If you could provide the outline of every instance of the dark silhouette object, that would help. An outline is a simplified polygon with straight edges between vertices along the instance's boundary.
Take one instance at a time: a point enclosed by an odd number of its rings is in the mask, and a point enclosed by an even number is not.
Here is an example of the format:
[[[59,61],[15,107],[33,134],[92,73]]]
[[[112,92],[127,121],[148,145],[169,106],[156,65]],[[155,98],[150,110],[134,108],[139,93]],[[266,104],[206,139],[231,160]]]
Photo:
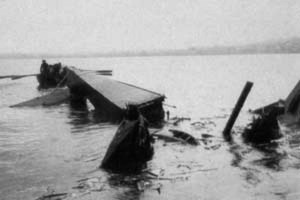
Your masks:
[[[273,142],[271,141],[274,140],[278,139],[282,137],[282,135],[279,128],[277,117],[282,114],[282,109],[277,107],[274,107],[273,109],[268,112],[264,114],[259,115],[258,117],[254,118],[253,119],[252,123],[248,125],[245,129],[243,136],[245,140],[245,142],[249,142],[255,144],[261,144]]]
[[[42,63],[40,69],[40,74],[44,74],[48,69],[48,63],[44,60],[42,60]]]
[[[125,115],[125,119],[132,121],[133,120],[137,120],[139,118],[140,114],[140,112],[137,106],[135,105],[127,105],[126,113]]]
[[[109,146],[104,158],[102,161],[101,167],[107,169],[118,172],[137,172],[142,169],[146,166],[146,162],[150,160],[154,154],[153,145],[152,147],[153,140],[149,133],[148,128],[148,123],[140,113],[138,108],[134,105],[128,105],[126,113],[125,118],[121,123],[112,141]]]
[[[61,63],[50,65],[44,60],[43,59],[40,69],[40,73],[37,77],[39,84],[39,89],[45,89],[52,88],[65,85],[64,78],[66,76],[66,72],[64,68],[62,67]]]
[[[50,194],[44,195],[36,199],[37,200],[56,200],[65,199],[68,195],[68,193],[56,193],[54,194]]]
[[[242,107],[243,107],[244,103],[246,100],[249,93],[250,92],[253,85],[253,83],[251,82],[247,82],[244,87],[242,93],[241,93],[239,98],[235,106],[227,123],[225,129],[224,127],[223,134],[224,138],[228,141],[231,141],[232,137],[231,136],[231,130],[240,112]]]
[[[172,132],[174,137],[184,140],[185,142],[191,145],[199,145],[199,143],[196,138],[189,134],[183,131],[173,129],[169,129],[170,132]]]
[[[169,120],[170,114],[170,112],[168,111],[166,112],[167,118],[167,120]]]

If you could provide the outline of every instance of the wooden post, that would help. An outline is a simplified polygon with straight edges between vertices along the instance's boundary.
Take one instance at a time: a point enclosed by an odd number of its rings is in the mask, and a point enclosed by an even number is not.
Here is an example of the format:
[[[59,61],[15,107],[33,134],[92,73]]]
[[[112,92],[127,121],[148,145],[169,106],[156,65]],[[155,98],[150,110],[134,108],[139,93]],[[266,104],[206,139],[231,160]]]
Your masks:
[[[253,83],[248,81],[244,87],[244,88],[233,110],[229,119],[223,132],[224,137],[228,140],[231,140],[231,130],[237,118],[250,91],[253,85]]]

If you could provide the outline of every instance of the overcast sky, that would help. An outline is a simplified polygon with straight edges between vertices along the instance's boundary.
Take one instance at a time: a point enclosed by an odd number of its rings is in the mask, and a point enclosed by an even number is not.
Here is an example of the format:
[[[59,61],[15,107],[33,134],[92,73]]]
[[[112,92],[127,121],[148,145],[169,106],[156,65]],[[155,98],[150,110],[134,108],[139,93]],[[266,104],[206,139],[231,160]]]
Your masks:
[[[16,52],[31,53],[62,53],[137,50],[186,48],[198,46],[225,45],[231,45],[248,43],[260,41],[300,36],[300,0],[294,0],[106,0],[0,0],[0,53],[12,53]]]

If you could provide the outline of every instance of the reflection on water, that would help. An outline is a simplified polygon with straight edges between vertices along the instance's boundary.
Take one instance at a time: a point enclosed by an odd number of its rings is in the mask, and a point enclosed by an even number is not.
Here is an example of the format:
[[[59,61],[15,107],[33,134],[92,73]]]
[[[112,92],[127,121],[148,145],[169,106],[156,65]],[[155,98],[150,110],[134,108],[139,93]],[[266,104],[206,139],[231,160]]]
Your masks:
[[[134,176],[135,175],[127,176],[125,175],[111,174],[108,179],[108,184],[109,184],[111,188],[116,188],[114,189],[122,188],[120,192],[116,193],[115,199],[123,200],[124,199],[140,199],[141,194],[141,190],[140,192],[137,187],[138,183],[141,179],[138,174]]]
[[[259,165],[270,169],[280,171],[278,170],[283,170],[282,166],[281,165],[281,161],[286,158],[287,158],[287,153],[281,150],[282,146],[275,142],[270,144],[265,144],[257,146],[258,145],[252,145],[248,146],[249,144],[244,143],[238,144],[234,144],[234,142],[230,144],[229,153],[230,151],[233,155],[232,166],[239,167],[243,168],[244,166],[243,165],[245,161],[249,163],[247,164],[254,165]]]
[[[70,119],[69,123],[76,128],[77,127],[86,127],[88,125],[93,124],[93,117],[90,112],[86,111],[70,110],[70,112],[68,118]]]
[[[278,140],[276,140],[268,144],[255,145],[255,144],[244,143],[241,134],[235,134],[233,142],[229,144],[229,151],[233,156],[231,164],[235,167],[241,169],[241,177],[250,185],[255,187],[259,186],[264,188],[264,192],[269,191],[275,196],[271,197],[265,196],[264,199],[298,199],[300,194],[298,189],[300,182],[300,178],[297,173],[293,175],[294,169],[299,169],[300,163],[299,155],[300,151],[295,150],[300,146],[299,136],[293,128],[289,127],[286,127],[282,130],[284,137]],[[289,177],[290,181],[283,182],[283,174]],[[293,158],[298,155],[297,159]],[[266,181],[269,186],[266,186]]]

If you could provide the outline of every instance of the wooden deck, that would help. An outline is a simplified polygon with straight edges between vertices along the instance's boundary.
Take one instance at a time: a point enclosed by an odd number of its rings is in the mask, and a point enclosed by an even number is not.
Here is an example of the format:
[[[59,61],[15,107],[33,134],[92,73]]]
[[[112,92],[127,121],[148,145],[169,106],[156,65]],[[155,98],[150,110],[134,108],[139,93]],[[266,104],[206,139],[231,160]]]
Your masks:
[[[126,105],[131,104],[137,105],[140,109],[145,118],[151,122],[156,121],[162,120],[164,117],[164,113],[162,104],[165,98],[165,96],[155,92],[132,85],[125,83],[106,77],[97,75],[96,73],[89,71],[85,71],[74,68],[68,68],[67,74],[67,85],[70,89],[71,95],[76,96],[81,96],[88,99],[92,103],[96,110],[98,112],[107,117],[116,119],[120,119],[123,117]]]
[[[65,101],[71,97],[71,100],[79,101],[83,102],[87,99],[91,102],[97,112],[111,119],[117,119],[119,120],[123,118],[125,109],[128,104],[133,104],[138,106],[144,117],[150,121],[156,121],[164,119],[164,113],[162,104],[165,98],[165,96],[155,92],[122,82],[100,75],[94,71],[79,70],[79,69],[72,67],[67,67],[66,84],[68,88],[56,90],[54,92],[44,96],[35,98],[31,100],[23,102],[19,104],[10,107],[35,106],[46,106],[58,104]]]
[[[107,77],[97,75],[96,73],[79,70],[75,68],[69,68],[68,73],[69,73],[68,77],[67,86],[71,87],[79,82],[80,84],[84,83],[88,85],[101,94],[112,103],[118,107],[122,109],[126,109],[126,105],[129,104],[141,105],[147,103],[157,100],[163,100],[164,96],[155,92],[148,90],[132,85],[118,81],[112,79]]]

